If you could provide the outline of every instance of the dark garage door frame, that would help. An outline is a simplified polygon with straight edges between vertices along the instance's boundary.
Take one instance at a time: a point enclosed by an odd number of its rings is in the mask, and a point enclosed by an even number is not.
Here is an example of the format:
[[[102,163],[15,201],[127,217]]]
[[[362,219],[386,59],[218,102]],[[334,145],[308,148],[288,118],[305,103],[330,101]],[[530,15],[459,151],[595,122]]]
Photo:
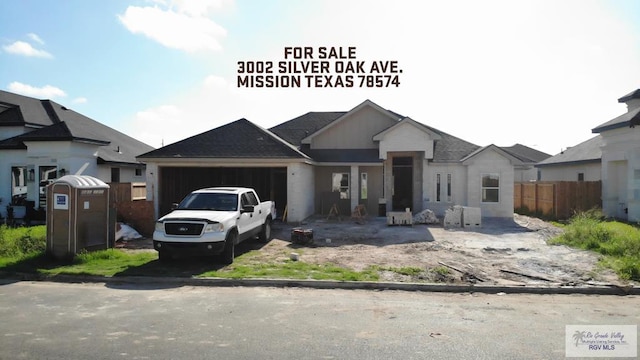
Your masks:
[[[277,213],[280,218],[287,203],[287,167],[175,167],[171,167],[159,167],[159,211],[161,216],[169,212],[173,203],[179,203],[189,192],[202,188],[220,186],[241,186],[254,188],[262,201],[271,200],[276,202]]]

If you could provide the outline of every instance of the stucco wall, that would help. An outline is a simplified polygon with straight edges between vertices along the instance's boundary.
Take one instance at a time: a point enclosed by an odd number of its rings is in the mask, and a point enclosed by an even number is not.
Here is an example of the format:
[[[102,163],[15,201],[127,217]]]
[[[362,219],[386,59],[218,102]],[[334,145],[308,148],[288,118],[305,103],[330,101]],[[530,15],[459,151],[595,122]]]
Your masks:
[[[435,212],[436,215],[440,217],[444,216],[446,209],[454,205],[467,205],[467,171],[466,166],[459,164],[446,164],[428,163],[425,159],[423,170],[424,181],[423,182],[423,209],[429,209]],[[450,202],[447,198],[446,194],[447,178],[447,174],[451,174],[451,179],[452,189]],[[440,201],[437,201],[437,174],[441,174],[441,196]]]
[[[640,221],[640,127],[633,128],[624,127],[601,133],[603,140],[602,155],[603,211],[606,215],[632,221]]]
[[[584,181],[597,181],[602,180],[602,168],[600,162],[596,162],[590,163],[568,165],[550,166],[540,167],[541,181],[578,181],[578,173],[584,173]]]
[[[482,217],[513,217],[514,205],[514,170],[513,166],[509,160],[494,150],[487,149],[465,162],[468,166],[467,171],[468,182],[467,187],[468,200],[467,205],[471,207],[480,207],[482,212]],[[499,181],[499,201],[495,203],[482,202],[482,176],[485,174],[497,174],[500,176]]]
[[[404,123],[389,131],[380,142],[379,147],[380,158],[387,159],[387,152],[416,151],[423,152],[425,159],[433,159],[433,141],[429,134],[409,123]]]
[[[349,117],[331,126],[321,133],[314,137],[311,146],[312,149],[338,149],[342,148],[357,149],[368,149],[377,148],[377,144],[373,140],[373,136],[379,133],[385,129],[395,124],[397,120],[395,120],[371,107],[366,106],[351,114],[347,115]]]
[[[287,166],[287,195],[288,207],[287,222],[298,222],[303,220],[314,214],[314,191],[315,187],[314,178],[314,168],[310,165],[302,163],[294,163]]]

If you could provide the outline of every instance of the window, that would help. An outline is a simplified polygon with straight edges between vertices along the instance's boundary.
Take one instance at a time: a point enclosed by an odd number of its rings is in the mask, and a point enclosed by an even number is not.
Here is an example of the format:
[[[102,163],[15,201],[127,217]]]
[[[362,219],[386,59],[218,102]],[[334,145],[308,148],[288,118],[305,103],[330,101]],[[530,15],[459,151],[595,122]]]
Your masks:
[[[134,176],[137,177],[141,177],[143,173],[142,170],[142,168],[135,168],[135,172]]]
[[[367,173],[361,173],[360,192],[360,198],[365,201],[368,197],[368,187],[367,180],[368,176]]]
[[[482,174],[482,202],[496,203],[499,202],[499,174]]]
[[[584,181],[584,173],[578,173],[578,181]]]
[[[350,199],[349,192],[349,173],[332,173],[332,192],[339,192],[339,199]]]
[[[443,186],[442,181],[444,174],[436,174],[436,202],[440,202],[444,199],[446,199],[446,202],[452,202],[452,174],[446,174],[446,187]]]
[[[112,183],[116,183],[120,182],[120,169],[118,168],[111,168],[111,181]]]
[[[11,196],[11,205],[24,205],[27,198],[27,192],[28,170],[26,166],[15,166],[11,168],[11,179],[12,185]]]

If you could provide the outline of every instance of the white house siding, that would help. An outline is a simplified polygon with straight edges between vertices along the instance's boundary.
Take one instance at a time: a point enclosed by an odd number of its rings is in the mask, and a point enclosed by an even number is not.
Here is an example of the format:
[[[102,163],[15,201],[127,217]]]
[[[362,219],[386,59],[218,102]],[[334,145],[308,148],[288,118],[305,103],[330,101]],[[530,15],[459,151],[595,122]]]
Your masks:
[[[464,162],[467,166],[467,187],[468,201],[467,206],[474,207],[480,207],[482,212],[482,217],[513,217],[514,203],[514,169],[512,163],[506,158],[493,150],[487,149]],[[482,203],[482,185],[481,181],[484,174],[499,174],[499,201],[496,203]]]
[[[546,166],[540,168],[541,177],[540,181],[578,181],[578,174],[580,173],[584,174],[584,181],[598,181],[602,179],[602,168],[600,162],[595,162],[591,163],[587,163],[571,165],[561,164],[557,166]]]
[[[313,166],[303,163],[292,163],[287,168],[287,191],[288,207],[287,222],[298,222],[303,220],[314,214],[314,197],[315,193],[314,172]]]
[[[35,201],[35,207],[39,208],[40,177],[39,170],[41,166],[53,166],[57,168],[58,174],[64,169],[65,174],[74,174],[82,169],[82,174],[97,177],[108,183],[109,178],[100,177],[94,154],[99,147],[92,145],[67,141],[54,141],[48,142],[40,141],[38,142],[24,142],[28,150],[3,150],[0,159],[0,167],[3,173],[10,174],[12,166],[25,166],[34,171],[34,181],[27,181],[27,201]],[[11,176],[1,176],[0,181],[0,197],[2,201],[0,205],[0,214],[6,217],[6,206],[11,202]]]
[[[640,128],[625,127],[602,132],[603,142],[602,152],[603,210],[605,215],[633,221],[640,221]]]
[[[429,209],[435,212],[440,217],[444,216],[446,210],[453,205],[467,205],[467,175],[466,166],[459,163],[430,163],[424,159],[423,164],[423,209]],[[451,180],[452,188],[450,202],[446,196],[447,174],[451,174]],[[441,174],[441,182],[440,201],[437,201],[437,174]]]
[[[515,169],[514,174],[514,180],[517,182],[523,182],[534,181],[538,180],[538,174],[539,170],[536,168],[532,166],[527,166],[529,167],[520,167]]]
[[[311,149],[370,149],[377,148],[377,144],[373,140],[373,136],[396,123],[397,121],[369,106],[366,106],[353,113],[346,115],[348,117],[331,125],[321,133],[313,137],[311,145]]]
[[[428,133],[408,123],[404,123],[396,127],[388,133],[385,134],[384,138],[380,141],[379,148],[380,158],[386,159],[388,151],[389,152],[416,151],[423,152],[425,159],[432,159],[434,146],[433,141]]]
[[[32,169],[33,165],[32,164],[33,160],[26,158],[26,151],[22,150],[3,150],[0,154],[0,206],[0,215],[5,219],[7,215],[6,206],[10,204],[12,195],[11,168],[14,166],[26,166]],[[36,200],[38,192],[36,181],[27,181],[27,190],[28,196],[27,200]]]

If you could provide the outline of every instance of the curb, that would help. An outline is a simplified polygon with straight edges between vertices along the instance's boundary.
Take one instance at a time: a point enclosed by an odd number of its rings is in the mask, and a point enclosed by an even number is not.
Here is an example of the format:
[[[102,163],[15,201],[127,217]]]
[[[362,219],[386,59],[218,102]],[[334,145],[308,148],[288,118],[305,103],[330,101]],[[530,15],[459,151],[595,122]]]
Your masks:
[[[7,280],[24,281],[42,281],[68,283],[101,283],[119,285],[142,285],[161,284],[171,286],[199,286],[222,287],[265,287],[288,288],[331,289],[389,291],[462,293],[509,294],[556,294],[613,295],[619,296],[634,295],[640,295],[640,287],[629,286],[625,287],[610,284],[602,286],[578,287],[561,286],[553,287],[527,286],[456,285],[444,284],[375,282],[312,280],[266,279],[240,279],[206,278],[154,277],[135,276],[123,277],[115,277],[60,275],[49,276],[45,275],[22,273],[10,273],[0,272],[0,278]]]

